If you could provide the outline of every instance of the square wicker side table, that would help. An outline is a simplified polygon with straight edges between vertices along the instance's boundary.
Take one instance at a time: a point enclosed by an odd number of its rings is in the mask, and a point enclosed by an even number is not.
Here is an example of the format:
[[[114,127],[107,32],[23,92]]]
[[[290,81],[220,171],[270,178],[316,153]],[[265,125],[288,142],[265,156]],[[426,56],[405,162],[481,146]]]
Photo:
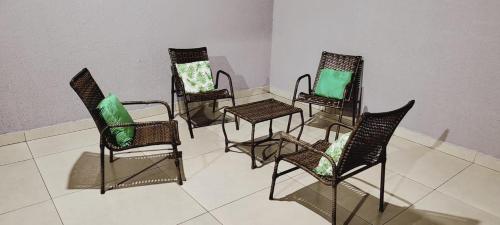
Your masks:
[[[251,146],[250,154],[252,162],[251,167],[252,169],[256,168],[255,157],[255,147],[260,144],[270,141],[276,141],[280,139],[272,138],[273,134],[272,127],[272,120],[284,116],[289,116],[286,133],[290,133],[290,129],[291,119],[293,114],[300,113],[301,121],[300,130],[298,136],[299,140],[302,133],[304,124],[303,112],[302,109],[287,104],[274,99],[268,99],[264,100],[231,107],[224,108],[222,127],[225,140],[225,152],[228,152],[230,147],[242,144],[246,144]],[[237,118],[238,117],[252,124],[251,139],[249,142],[239,142],[229,141],[227,135],[225,127],[225,117],[228,112],[232,114]],[[257,123],[269,121],[269,136],[263,140],[255,141],[255,126]]]

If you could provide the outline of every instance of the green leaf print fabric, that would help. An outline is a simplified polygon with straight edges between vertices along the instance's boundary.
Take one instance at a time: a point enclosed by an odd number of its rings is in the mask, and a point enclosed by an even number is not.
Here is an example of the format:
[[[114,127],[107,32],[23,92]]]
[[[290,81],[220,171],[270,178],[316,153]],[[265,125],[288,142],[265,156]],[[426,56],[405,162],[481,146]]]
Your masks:
[[[349,133],[341,134],[339,137],[325,152],[328,155],[333,159],[336,164],[337,164],[342,153],[344,147],[348,140],[351,133],[352,132],[347,132]],[[320,175],[325,176],[332,176],[332,166],[328,159],[324,157],[322,157],[319,162],[317,167],[314,170],[314,172]]]
[[[214,83],[212,79],[211,71],[209,61],[199,61],[195,62],[181,64],[176,64],[177,71],[179,75],[183,82],[186,93],[195,93],[206,92],[214,90]]]

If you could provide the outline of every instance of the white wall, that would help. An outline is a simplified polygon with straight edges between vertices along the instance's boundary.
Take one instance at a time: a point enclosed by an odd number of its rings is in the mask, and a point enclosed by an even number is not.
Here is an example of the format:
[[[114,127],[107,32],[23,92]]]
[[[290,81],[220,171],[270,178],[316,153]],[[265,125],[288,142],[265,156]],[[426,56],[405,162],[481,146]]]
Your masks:
[[[123,100],[136,100],[161,99],[170,101],[170,61],[168,54],[168,47],[185,48],[207,46],[215,70],[221,68],[233,73],[233,81],[237,90],[267,85],[269,78],[273,0],[214,0],[208,1],[186,0],[159,0],[137,1],[105,0],[54,0],[50,1],[34,0],[0,0],[0,100],[2,104],[0,114],[0,134],[54,124],[89,117],[88,113],[69,85],[70,78],[84,67],[88,67],[105,93],[112,92],[116,94]]]
[[[411,99],[416,99],[416,105],[403,121],[402,126],[447,141],[499,157],[500,149],[498,142],[500,135],[500,106],[499,102],[500,92],[500,1],[494,0],[414,0],[350,1],[328,0],[275,0],[274,5],[271,74],[270,85],[272,89],[287,92],[291,98],[296,77],[305,73],[315,74],[322,50],[348,54],[361,55],[365,58],[364,85],[364,103],[369,111],[373,112],[390,110],[402,105]]]

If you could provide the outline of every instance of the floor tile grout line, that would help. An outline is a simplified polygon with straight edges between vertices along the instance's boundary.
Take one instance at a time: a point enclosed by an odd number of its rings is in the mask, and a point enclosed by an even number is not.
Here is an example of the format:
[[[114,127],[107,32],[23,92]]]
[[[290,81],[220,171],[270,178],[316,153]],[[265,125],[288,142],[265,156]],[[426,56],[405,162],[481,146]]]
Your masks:
[[[28,161],[33,159],[34,158],[29,158],[27,159],[20,160],[18,161],[12,162],[5,164],[1,164],[0,167],[7,166],[14,164],[23,162]]]
[[[435,192],[437,192],[448,197],[458,201],[469,206],[471,206],[470,207],[483,212],[492,216],[496,217],[500,219],[500,216],[494,214],[483,209],[470,204],[466,202],[461,199],[451,195],[443,192],[439,190],[435,190]]]
[[[428,193],[423,196],[416,201],[414,202],[416,203],[411,203],[410,205],[400,212],[396,214],[387,221],[384,223],[382,224],[386,224],[393,220],[408,210],[412,207],[417,203],[419,202],[428,196],[433,192],[437,190],[432,189],[434,190],[432,190]]]
[[[97,145],[97,148],[99,144],[97,143],[92,143],[94,144],[86,145],[78,147],[71,148],[57,152],[35,156],[34,156],[32,152],[32,155],[33,159],[44,158],[42,157],[51,156],[57,154],[73,151],[92,146]],[[28,143],[28,148],[30,148],[29,145]]]
[[[30,147],[27,144],[28,148],[28,149],[32,156],[32,159],[37,169],[37,171],[44,185],[46,191],[49,196],[50,200],[51,201],[54,208],[55,209],[60,221],[62,225],[64,225],[64,223],[57,207],[48,188],[45,180],[43,177],[37,162],[34,157]],[[26,139],[26,133],[24,133],[25,137]]]
[[[13,145],[24,143],[27,143],[27,141],[19,141],[21,142],[12,143],[4,145],[0,145],[0,148]]]
[[[204,209],[206,210],[206,212],[210,214],[215,220],[221,224],[223,224],[222,222],[218,220],[216,216],[211,213],[211,211],[213,211],[217,209],[225,206],[240,200],[254,194],[270,187],[271,186],[267,186],[265,187],[256,191],[234,200],[226,203],[213,209],[209,210],[188,192],[188,191],[181,187],[186,194],[187,194],[195,201]],[[278,184],[291,179],[291,177],[287,176],[288,178],[276,183]],[[197,216],[184,221],[180,223],[182,223],[186,222],[197,217],[199,216]]]
[[[469,163],[469,165],[468,165],[452,176],[445,181],[440,185],[433,190],[438,190],[438,189],[446,184],[451,180],[467,169],[471,167],[474,163]]]
[[[81,129],[75,130],[68,132],[66,132],[58,134],[51,135],[44,137],[37,138],[31,139],[30,140],[26,139],[26,142],[29,142],[43,139],[48,138],[59,136],[66,134],[70,134],[78,132],[85,131],[92,129],[96,129],[98,127],[93,126],[93,127]],[[26,130],[25,132],[24,131],[26,137]],[[57,125],[56,123],[55,125]]]
[[[181,224],[207,213],[211,215],[214,219],[222,225],[222,221],[221,223],[215,216],[211,214],[209,210],[202,204],[193,196],[186,190],[181,186],[180,185],[180,189],[182,189],[184,193],[185,193],[200,206],[204,209],[205,212],[199,215],[184,221],[183,221],[178,224]]]
[[[465,170],[473,165],[475,163],[471,163],[465,167],[457,173],[456,174],[452,176],[436,188],[430,188],[433,190],[431,191],[413,203],[408,207],[404,210],[394,216],[384,224],[386,224],[400,215],[404,212],[408,210],[413,206],[427,197],[434,192],[438,192],[454,198],[453,196],[450,196],[438,190],[440,187],[444,185],[459,174],[463,172]],[[475,206],[474,208],[476,208]]]
[[[418,145],[422,146],[427,149],[425,150],[432,151],[436,151],[444,154],[448,156],[451,156],[458,159],[468,162],[475,163],[475,158],[477,155],[478,151],[475,151],[474,158],[471,160],[473,161],[465,159],[449,153],[435,148],[432,148],[423,144],[417,142],[413,140],[411,140],[407,138],[394,134],[393,135]]]
[[[202,216],[207,214],[214,218],[220,225],[224,225],[221,223],[219,222],[221,221],[219,221],[211,214],[207,211],[207,212],[201,214],[188,219],[183,221],[179,223],[176,224],[178,225],[182,225],[184,223],[188,222],[197,218],[203,217]]]
[[[209,212],[214,211],[218,209],[226,206],[231,204],[248,197],[266,189],[267,189],[271,187],[271,185],[264,187],[253,192],[245,195],[243,196],[228,202],[221,205],[210,210],[209,211]],[[291,179],[290,177],[287,177],[288,178],[278,182],[275,183],[278,184],[282,183]],[[294,179],[293,181],[295,181]]]
[[[13,209],[0,213],[0,216],[13,212],[27,208],[33,206],[46,202],[51,200],[52,199],[48,199],[44,200],[32,203],[29,204],[18,208]]]

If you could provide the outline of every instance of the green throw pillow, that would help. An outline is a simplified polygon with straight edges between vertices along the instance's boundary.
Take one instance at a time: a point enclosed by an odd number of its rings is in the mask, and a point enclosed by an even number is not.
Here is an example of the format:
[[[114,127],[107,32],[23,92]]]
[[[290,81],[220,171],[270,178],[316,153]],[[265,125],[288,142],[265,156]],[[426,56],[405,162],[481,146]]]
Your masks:
[[[315,90],[315,94],[320,96],[338,99],[344,99],[344,93],[346,86],[351,82],[352,72],[348,71],[342,71],[331,69],[322,69],[320,73],[320,77],[316,86]]]
[[[181,64],[176,64],[177,71],[179,75],[183,82],[186,93],[195,93],[206,92],[214,90],[214,83],[212,79],[211,71],[209,61],[199,61],[195,62]]]
[[[102,117],[107,124],[108,125],[124,124],[133,123],[132,118],[116,96],[112,94],[110,94],[98,104],[98,108]],[[134,127],[119,127],[117,128],[111,128],[111,134],[115,136],[116,142],[119,146],[124,147],[128,146],[132,143],[135,131]]]
[[[328,155],[333,159],[336,164],[337,164],[342,153],[344,147],[348,140],[351,133],[352,132],[347,132],[349,133],[341,134],[339,137],[325,152]],[[314,170],[314,172],[320,175],[325,176],[332,176],[332,166],[326,157],[322,157],[319,162],[317,167]]]

